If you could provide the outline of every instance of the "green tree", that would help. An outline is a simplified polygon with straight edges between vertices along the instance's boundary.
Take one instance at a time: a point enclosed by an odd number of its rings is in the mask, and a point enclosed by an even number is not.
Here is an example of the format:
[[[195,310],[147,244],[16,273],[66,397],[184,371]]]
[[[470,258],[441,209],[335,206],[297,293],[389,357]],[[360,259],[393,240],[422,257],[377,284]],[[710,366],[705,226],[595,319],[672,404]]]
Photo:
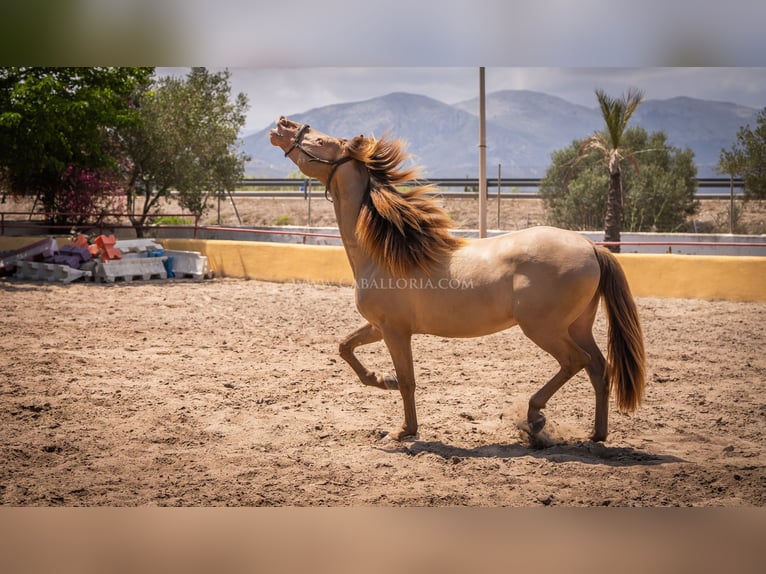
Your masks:
[[[213,74],[203,68],[193,68],[186,78],[168,77],[159,79],[140,102],[141,123],[125,133],[125,146],[132,163],[127,193],[128,209],[138,236],[142,236],[146,221],[157,211],[161,198],[168,198],[172,190],[178,191],[180,205],[200,217],[210,206],[208,202],[211,196],[232,190],[244,174],[244,166],[247,156],[238,151],[238,134],[244,123],[248,105],[246,96],[240,92],[232,103],[229,70]]]
[[[80,210],[74,216],[75,220],[87,217],[96,204],[94,198],[100,191],[117,189],[122,158],[117,141],[117,132],[138,122],[138,112],[134,104],[137,96],[147,85],[153,73],[153,68],[74,68],[0,67],[0,180],[5,192],[16,194],[33,194],[41,201],[50,223],[63,224],[71,222],[71,217],[57,215],[63,211]]]
[[[743,177],[745,199],[766,199],[766,107],[756,116],[756,126],[754,130],[748,125],[741,127],[737,135],[737,140],[729,150],[722,149],[717,169],[719,173]]]
[[[660,131],[649,134],[641,126],[626,129],[622,136],[622,146],[631,150],[632,156],[641,158],[641,170],[625,170],[621,175],[623,223],[622,228],[627,231],[658,231],[673,232],[683,228],[689,216],[697,211],[698,203],[695,198],[697,172],[693,152],[689,149],[682,150],[668,144],[666,135]],[[578,230],[597,229],[605,219],[608,207],[603,190],[609,186],[611,174],[604,170],[602,158],[596,155],[581,157],[584,141],[574,141],[570,146],[553,153],[552,162],[541,184],[540,193],[544,201],[550,222],[558,226]]]
[[[629,120],[643,100],[643,93],[636,89],[631,89],[620,98],[614,98],[606,94],[603,90],[597,89],[595,93],[606,125],[606,130],[595,134],[584,140],[573,163],[577,163],[594,152],[599,155],[609,174],[607,198],[607,206],[604,223],[606,242],[619,242],[623,218],[622,162],[626,159],[635,163],[635,159],[628,147],[624,145],[624,136]],[[609,247],[612,251],[619,252],[619,245]]]

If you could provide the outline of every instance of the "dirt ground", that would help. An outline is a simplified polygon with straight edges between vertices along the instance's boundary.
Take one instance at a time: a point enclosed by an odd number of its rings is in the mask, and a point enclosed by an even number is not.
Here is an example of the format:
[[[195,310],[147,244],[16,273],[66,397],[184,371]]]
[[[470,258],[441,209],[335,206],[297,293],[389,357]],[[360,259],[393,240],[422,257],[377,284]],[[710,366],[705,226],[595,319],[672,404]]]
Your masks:
[[[38,284],[5,278],[0,281],[0,500],[2,506],[226,506],[763,506],[766,502],[766,359],[762,348],[766,304],[638,298],[649,358],[647,400],[634,416],[611,412],[610,435],[605,444],[586,441],[593,422],[594,394],[585,374],[578,375],[553,397],[546,410],[553,447],[531,448],[517,425],[523,418],[527,399],[556,371],[556,364],[516,329],[483,338],[458,340],[419,335],[414,339],[420,431],[418,439],[398,444],[382,436],[401,423],[402,409],[399,393],[364,387],[338,355],[338,339],[360,325],[350,286],[283,284],[233,279],[148,281],[116,284]],[[392,365],[381,343],[359,349],[360,358],[374,369],[388,372]],[[605,318],[601,312],[596,325],[598,341],[605,341]]]

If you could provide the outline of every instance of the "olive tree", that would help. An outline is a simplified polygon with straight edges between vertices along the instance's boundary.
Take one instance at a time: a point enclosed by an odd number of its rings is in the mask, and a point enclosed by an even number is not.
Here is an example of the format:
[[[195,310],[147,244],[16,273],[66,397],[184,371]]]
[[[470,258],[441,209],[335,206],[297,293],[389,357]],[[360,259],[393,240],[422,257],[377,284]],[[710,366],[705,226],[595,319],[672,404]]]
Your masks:
[[[171,191],[177,191],[180,205],[199,217],[210,207],[209,199],[216,194],[232,190],[235,183],[243,177],[247,156],[239,150],[238,134],[244,124],[248,103],[245,94],[241,93],[231,100],[230,74],[227,70],[213,74],[204,68],[193,68],[185,78],[165,77],[157,80],[140,102],[140,116],[142,121],[134,129],[125,131],[124,144],[131,162],[127,199],[131,221],[138,236],[142,236],[146,222],[158,210],[160,200],[169,198]]]
[[[756,125],[754,129],[747,125],[740,128],[737,135],[737,140],[729,150],[721,150],[718,168],[718,172],[734,176],[742,176],[744,185],[744,191],[746,199],[766,199],[766,108],[756,116]]]

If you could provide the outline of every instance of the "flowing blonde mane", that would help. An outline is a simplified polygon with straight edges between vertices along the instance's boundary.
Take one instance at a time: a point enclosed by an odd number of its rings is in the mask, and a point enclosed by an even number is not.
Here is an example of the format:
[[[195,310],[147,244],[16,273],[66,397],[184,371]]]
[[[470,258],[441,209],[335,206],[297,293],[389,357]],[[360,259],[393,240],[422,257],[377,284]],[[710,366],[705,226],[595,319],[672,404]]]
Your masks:
[[[402,141],[389,139],[384,135],[381,139],[357,137],[347,143],[347,151],[350,156],[366,165],[369,173],[370,181],[363,200],[356,226],[356,235],[361,245],[377,263],[396,276],[405,276],[417,268],[427,272],[464,243],[463,239],[456,237],[449,232],[454,223],[447,213],[431,198],[425,195],[433,185],[419,186],[403,192],[396,189],[396,185],[416,179],[419,174],[419,168],[400,168],[401,164],[410,157]]]

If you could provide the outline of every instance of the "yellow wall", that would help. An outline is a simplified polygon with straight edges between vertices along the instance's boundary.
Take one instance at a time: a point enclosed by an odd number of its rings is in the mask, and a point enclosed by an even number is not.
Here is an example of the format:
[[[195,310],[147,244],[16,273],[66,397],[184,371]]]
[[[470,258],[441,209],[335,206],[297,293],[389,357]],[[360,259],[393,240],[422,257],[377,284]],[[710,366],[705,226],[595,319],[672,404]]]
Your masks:
[[[46,238],[46,236],[0,236],[0,251],[8,251],[18,249]],[[68,238],[56,238],[59,246],[64,245],[68,240]]]
[[[620,254],[618,257],[628,277],[634,296],[645,296],[737,300],[744,301],[766,301],[766,257],[730,257],[660,254]],[[288,281],[293,280],[350,284],[354,281],[343,247],[233,241],[217,241],[168,239],[161,241],[166,249],[198,251],[207,256],[212,270],[219,276],[240,277],[276,281]]]
[[[745,301],[766,301],[766,257],[728,257],[667,254],[620,254],[619,259],[627,275],[634,295],[642,296],[717,299]],[[303,281],[352,284],[353,278],[343,247],[321,246],[243,241],[164,239],[159,241],[167,249],[199,252],[207,256],[211,270],[218,276],[250,278],[271,281]],[[41,238],[0,237],[0,251],[14,249]]]
[[[244,241],[217,240],[164,239],[158,241],[168,250],[196,251],[208,257],[208,264],[216,276],[241,277],[271,281],[302,281],[353,284],[353,277],[343,246],[322,246]]]
[[[628,278],[634,296],[645,296],[735,300],[742,301],[766,301],[766,257],[677,255],[671,254],[620,254],[618,257]]]

